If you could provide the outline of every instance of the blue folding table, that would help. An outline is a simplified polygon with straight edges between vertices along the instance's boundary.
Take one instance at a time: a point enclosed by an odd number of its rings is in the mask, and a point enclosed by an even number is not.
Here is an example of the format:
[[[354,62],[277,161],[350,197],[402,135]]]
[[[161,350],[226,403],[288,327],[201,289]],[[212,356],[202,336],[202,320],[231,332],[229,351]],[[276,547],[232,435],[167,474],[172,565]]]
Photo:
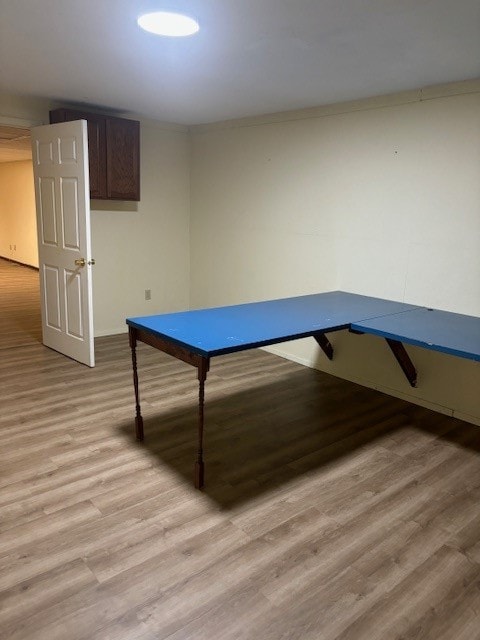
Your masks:
[[[211,357],[312,336],[329,359],[333,359],[333,348],[325,334],[347,328],[355,333],[371,333],[385,338],[411,385],[416,385],[416,371],[402,343],[414,344],[480,361],[480,318],[432,310],[408,304],[338,291],[311,295],[247,304],[127,319],[132,358],[136,407],[135,428],[137,440],[143,440],[144,436],[139,394],[136,347],[138,341],[148,344],[197,368],[199,393],[198,445],[194,476],[196,488],[201,488],[204,483],[203,445],[205,384]]]

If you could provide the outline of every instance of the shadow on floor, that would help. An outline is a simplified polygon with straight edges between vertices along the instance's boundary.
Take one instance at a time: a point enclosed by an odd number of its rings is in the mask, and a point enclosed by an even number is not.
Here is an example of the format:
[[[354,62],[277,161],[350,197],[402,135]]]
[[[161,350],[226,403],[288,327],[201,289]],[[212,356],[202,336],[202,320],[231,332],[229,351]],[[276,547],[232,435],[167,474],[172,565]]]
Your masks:
[[[255,384],[255,376],[251,375],[250,388],[230,392],[214,390],[206,397],[204,452],[206,469],[204,493],[222,507],[227,508],[272,490],[303,475],[335,464],[344,457],[359,455],[365,447],[376,440],[395,451],[395,433],[404,428],[420,429],[459,446],[466,446],[480,453],[480,428],[311,369],[303,369],[267,384]],[[193,483],[193,467],[197,438],[197,397],[191,393],[185,398],[166,398],[153,405],[151,399],[160,391],[150,384],[143,393],[144,442],[137,444],[185,479],[189,483]],[[133,420],[119,426],[120,432],[134,441]]]

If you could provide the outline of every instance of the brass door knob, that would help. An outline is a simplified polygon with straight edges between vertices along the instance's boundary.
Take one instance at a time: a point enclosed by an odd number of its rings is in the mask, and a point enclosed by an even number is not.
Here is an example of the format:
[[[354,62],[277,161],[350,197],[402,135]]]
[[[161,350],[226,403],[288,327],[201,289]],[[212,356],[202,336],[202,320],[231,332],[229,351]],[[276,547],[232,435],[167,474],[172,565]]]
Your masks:
[[[87,262],[84,257],[79,259],[77,259],[74,261],[76,266],[80,267],[84,267],[86,264],[91,265],[95,265],[95,259],[92,258],[92,259]]]

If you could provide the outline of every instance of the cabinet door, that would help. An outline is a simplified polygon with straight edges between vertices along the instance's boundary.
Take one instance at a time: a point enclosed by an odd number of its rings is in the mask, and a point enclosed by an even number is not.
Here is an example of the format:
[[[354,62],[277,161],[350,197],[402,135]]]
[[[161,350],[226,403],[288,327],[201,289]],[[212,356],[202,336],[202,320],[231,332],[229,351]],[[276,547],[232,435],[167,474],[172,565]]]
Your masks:
[[[105,131],[106,127],[105,120],[102,116],[88,115],[88,120],[85,113],[84,119],[87,119],[88,130],[89,163],[90,185],[90,197],[95,198],[102,199],[107,197],[106,178],[106,169],[105,160],[106,154]]]
[[[107,161],[106,166],[107,198],[114,199],[140,201],[140,155],[139,122],[120,118],[108,117],[106,121],[106,145]]]
[[[106,131],[105,116],[86,112],[68,109],[58,109],[50,112],[50,123],[87,119],[88,139],[89,173],[90,181],[90,198],[104,199],[107,198],[106,155]]]
[[[140,200],[140,122],[131,120],[65,108],[50,111],[50,123],[55,123],[83,119],[87,121],[88,135],[90,187],[90,197],[100,199],[131,200],[136,201]]]

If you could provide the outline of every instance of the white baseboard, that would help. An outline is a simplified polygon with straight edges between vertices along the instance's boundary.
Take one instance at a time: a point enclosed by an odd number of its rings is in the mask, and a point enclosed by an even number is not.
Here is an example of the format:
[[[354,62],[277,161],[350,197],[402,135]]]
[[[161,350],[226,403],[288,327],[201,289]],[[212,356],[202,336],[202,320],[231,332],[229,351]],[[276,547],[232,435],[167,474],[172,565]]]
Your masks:
[[[112,335],[116,335],[123,334],[128,332],[128,328],[126,324],[124,326],[111,329],[96,331],[94,336],[95,338],[99,337],[103,337]]]

